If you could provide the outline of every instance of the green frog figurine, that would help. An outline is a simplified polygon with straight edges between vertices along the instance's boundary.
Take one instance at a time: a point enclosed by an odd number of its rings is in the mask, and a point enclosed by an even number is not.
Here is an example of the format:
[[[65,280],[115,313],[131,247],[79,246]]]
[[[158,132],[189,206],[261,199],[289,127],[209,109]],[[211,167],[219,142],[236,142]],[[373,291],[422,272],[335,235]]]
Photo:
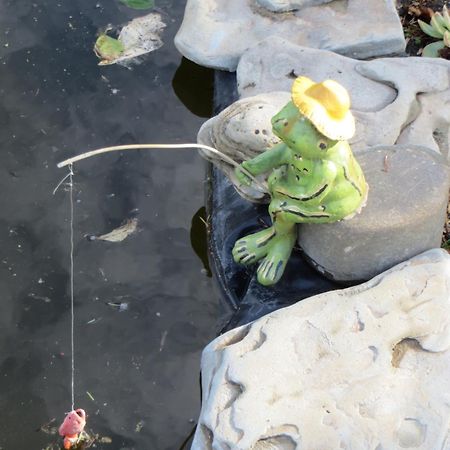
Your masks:
[[[273,132],[283,141],[254,158],[243,162],[236,170],[236,175],[241,184],[250,185],[251,181],[241,167],[254,176],[272,171],[268,178],[268,185],[271,198],[269,209],[272,220],[272,226],[259,232],[243,237],[236,242],[233,251],[233,258],[237,263],[248,265],[260,261],[257,273],[259,283],[266,286],[273,285],[281,278],[297,237],[296,223],[329,223],[352,217],[364,206],[368,189],[362,170],[353,155],[348,141],[355,133],[355,122],[350,110],[350,98],[345,88],[333,80],[316,83],[306,77],[299,77],[294,82],[292,89],[292,99],[272,120]]]

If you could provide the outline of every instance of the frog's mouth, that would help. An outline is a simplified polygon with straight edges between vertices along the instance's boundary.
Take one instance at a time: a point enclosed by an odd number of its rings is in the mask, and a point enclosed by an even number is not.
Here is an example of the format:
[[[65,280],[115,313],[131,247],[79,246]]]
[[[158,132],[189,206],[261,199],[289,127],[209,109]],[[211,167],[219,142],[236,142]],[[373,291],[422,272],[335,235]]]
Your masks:
[[[272,122],[272,129],[274,133],[278,138],[282,139],[281,133],[277,130],[282,130],[282,126],[285,130],[289,123],[287,119],[288,118],[281,117],[279,118],[273,118],[271,122]]]

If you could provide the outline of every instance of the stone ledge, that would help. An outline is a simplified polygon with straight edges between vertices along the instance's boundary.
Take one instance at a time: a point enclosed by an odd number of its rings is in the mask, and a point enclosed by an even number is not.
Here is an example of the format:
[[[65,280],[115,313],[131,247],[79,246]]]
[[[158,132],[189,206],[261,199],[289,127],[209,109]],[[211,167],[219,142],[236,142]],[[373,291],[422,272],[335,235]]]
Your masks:
[[[449,442],[450,394],[446,387],[450,378],[450,255],[436,248],[397,266],[362,285],[343,290],[321,294],[270,314],[250,324],[231,331],[217,338],[205,348],[202,358],[202,380],[203,402],[192,450],[225,449],[232,450],[265,449],[292,450],[296,448],[307,450],[349,448],[363,450],[405,448],[424,450],[447,448]]]
[[[335,281],[350,282],[366,280],[399,263],[427,250],[440,246],[447,208],[449,185],[449,169],[443,157],[426,148],[410,146],[390,146],[388,147],[374,147],[358,155],[358,160],[364,172],[369,188],[367,204],[360,213],[350,219],[330,224],[303,224],[299,226],[298,242],[306,256],[321,273]]]
[[[336,0],[323,5],[307,6],[295,11],[280,13],[273,12],[261,6],[257,0],[188,0],[185,11],[183,22],[175,38],[175,45],[184,56],[201,65],[222,70],[235,71],[242,53],[246,50],[269,36],[278,36],[307,47],[321,48],[360,59],[403,53],[405,46],[403,31],[394,4],[393,0]]]

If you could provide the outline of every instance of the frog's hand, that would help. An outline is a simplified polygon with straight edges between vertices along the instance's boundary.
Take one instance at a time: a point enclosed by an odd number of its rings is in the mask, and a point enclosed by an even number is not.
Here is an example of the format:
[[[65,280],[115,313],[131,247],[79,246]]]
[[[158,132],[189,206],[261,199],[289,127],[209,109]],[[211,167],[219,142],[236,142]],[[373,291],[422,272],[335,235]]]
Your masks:
[[[239,185],[246,186],[250,186],[252,185],[252,181],[250,177],[248,176],[246,172],[250,173],[250,172],[245,166],[245,162],[240,165],[240,166],[235,168],[234,173],[235,176],[239,183]]]

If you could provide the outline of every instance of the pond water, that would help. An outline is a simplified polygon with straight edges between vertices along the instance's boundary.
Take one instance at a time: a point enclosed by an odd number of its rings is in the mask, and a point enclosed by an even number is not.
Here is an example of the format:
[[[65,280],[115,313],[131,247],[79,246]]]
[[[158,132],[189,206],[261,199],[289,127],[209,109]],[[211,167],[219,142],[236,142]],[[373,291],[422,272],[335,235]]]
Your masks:
[[[44,424],[58,425],[70,407],[69,193],[63,187],[53,196],[52,191],[68,171],[56,168],[56,163],[75,154],[107,145],[152,142],[192,142],[201,124],[211,112],[212,73],[183,60],[172,44],[186,4],[179,0],[157,0],[157,8],[167,26],[163,36],[164,46],[130,69],[118,66],[99,67],[92,49],[98,31],[109,24],[120,25],[147,12],[131,10],[116,0],[73,0],[59,1],[0,0],[0,168],[1,172],[0,357],[0,450],[12,450],[57,448],[58,437],[39,430]],[[199,365],[201,349],[216,335],[217,297],[204,264],[205,232],[198,217],[204,202],[204,163],[194,151],[142,151],[111,154],[83,161],[74,167],[75,228],[75,404],[89,413],[87,429],[112,441],[95,444],[98,449],[180,449],[194,427],[200,404]],[[138,232],[118,243],[89,240],[86,236],[107,233],[132,217],[138,219]],[[196,225],[191,234],[192,217]]]

